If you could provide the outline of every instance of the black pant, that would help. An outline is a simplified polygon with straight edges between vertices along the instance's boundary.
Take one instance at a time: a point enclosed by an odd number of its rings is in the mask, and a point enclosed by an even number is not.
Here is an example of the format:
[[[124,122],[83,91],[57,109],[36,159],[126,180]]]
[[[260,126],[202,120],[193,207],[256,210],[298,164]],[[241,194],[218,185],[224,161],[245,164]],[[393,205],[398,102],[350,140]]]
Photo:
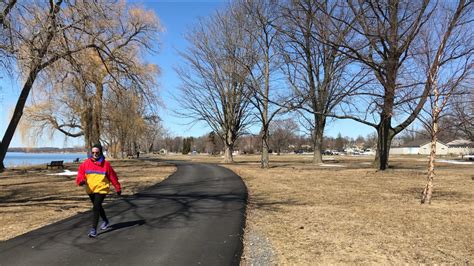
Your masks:
[[[106,194],[92,193],[94,194],[89,194],[90,199],[93,204],[92,219],[92,228],[97,229],[97,227],[99,219],[99,214],[103,221],[108,222],[105,212],[102,206],[102,204],[106,196]]]

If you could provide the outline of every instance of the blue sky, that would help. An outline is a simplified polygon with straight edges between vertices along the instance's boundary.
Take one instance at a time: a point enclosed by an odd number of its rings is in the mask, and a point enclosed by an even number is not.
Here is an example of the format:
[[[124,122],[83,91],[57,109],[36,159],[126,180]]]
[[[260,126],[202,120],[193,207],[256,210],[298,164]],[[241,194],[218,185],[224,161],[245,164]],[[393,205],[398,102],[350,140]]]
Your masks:
[[[188,1],[157,0],[153,1],[133,1],[133,3],[139,3],[147,9],[153,9],[160,19],[165,29],[165,31],[160,35],[161,45],[158,55],[150,56],[147,60],[160,66],[162,72],[159,78],[161,98],[166,107],[160,111],[164,126],[174,135],[179,136],[200,136],[209,132],[211,130],[204,124],[197,124],[191,127],[185,119],[174,116],[172,110],[178,107],[172,98],[172,95],[178,92],[179,81],[173,67],[178,66],[180,59],[176,51],[185,49],[187,44],[183,37],[189,29],[191,29],[199,17],[205,17],[210,15],[217,9],[225,7],[225,1]],[[9,114],[16,102],[22,85],[9,81],[5,76],[0,82],[0,133],[2,138],[9,121]],[[359,123],[348,120],[333,123],[328,125],[326,131],[326,135],[331,136],[336,136],[340,132],[343,136],[356,137],[360,135],[365,136],[373,132],[373,129]],[[62,147],[67,146],[82,145],[81,140],[68,138],[70,139],[66,140],[59,133],[51,140],[45,135],[37,146],[47,146]],[[10,147],[16,147],[29,146],[21,141],[17,131]]]
[[[161,45],[159,54],[150,58],[151,62],[158,64],[161,70],[161,76],[159,77],[160,89],[160,95],[165,105],[165,109],[161,110],[160,115],[166,128],[174,135],[179,136],[200,136],[210,131],[206,124],[201,124],[190,125],[191,120],[187,120],[180,117],[176,117],[173,112],[179,105],[173,100],[173,95],[177,94],[180,82],[174,68],[179,65],[180,58],[177,52],[184,50],[187,45],[184,36],[193,26],[198,19],[211,15],[219,8],[225,8],[226,1],[186,1],[156,0],[154,1],[133,1],[136,3],[140,3],[147,8],[153,9],[158,16],[165,29],[165,31],[160,35]]]

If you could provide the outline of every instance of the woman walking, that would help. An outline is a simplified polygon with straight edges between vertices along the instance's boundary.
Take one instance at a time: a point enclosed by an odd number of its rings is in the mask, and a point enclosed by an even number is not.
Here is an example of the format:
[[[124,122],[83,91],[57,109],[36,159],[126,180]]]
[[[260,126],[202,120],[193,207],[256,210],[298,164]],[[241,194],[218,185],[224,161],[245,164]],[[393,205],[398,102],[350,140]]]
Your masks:
[[[87,194],[88,194],[93,205],[92,212],[92,225],[90,230],[88,236],[93,238],[97,236],[97,227],[100,215],[103,221],[100,227],[101,230],[105,230],[109,228],[109,221],[102,206],[104,200],[110,189],[110,182],[113,185],[118,195],[121,196],[121,186],[118,180],[118,177],[108,161],[106,161],[102,151],[102,146],[99,144],[95,144],[92,148],[90,157],[81,164],[78,170],[78,174],[76,180],[76,184],[80,186],[85,186]]]

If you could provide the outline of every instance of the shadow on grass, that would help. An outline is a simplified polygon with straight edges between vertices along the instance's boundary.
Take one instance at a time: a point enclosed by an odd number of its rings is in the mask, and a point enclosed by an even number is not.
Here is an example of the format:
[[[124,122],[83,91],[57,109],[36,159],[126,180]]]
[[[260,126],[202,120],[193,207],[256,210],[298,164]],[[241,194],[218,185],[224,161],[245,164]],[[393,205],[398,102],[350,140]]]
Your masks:
[[[455,191],[449,191],[441,189],[436,189],[436,187],[433,191],[432,198],[434,200],[456,201],[460,201],[463,199],[470,199],[470,195],[466,193]],[[420,200],[421,200],[422,194],[424,187],[420,186],[421,187],[414,187],[407,189],[402,193],[404,193],[412,195],[415,199]]]
[[[4,197],[0,197],[1,202],[0,207],[5,207],[10,206],[7,204],[13,204],[16,206],[30,206],[39,205],[43,206],[49,204],[53,205],[58,204],[58,205],[63,204],[66,202],[82,201],[87,199],[87,195],[73,196],[51,196],[47,195],[35,198],[29,198],[15,199],[11,200],[10,198],[15,197],[15,192],[12,193],[14,194],[10,194]]]
[[[251,202],[251,206],[255,208],[255,209],[269,211],[276,212],[280,210],[284,206],[303,206],[307,204],[297,202],[292,200],[282,201],[275,201],[263,199],[258,199],[260,200],[255,200]]]

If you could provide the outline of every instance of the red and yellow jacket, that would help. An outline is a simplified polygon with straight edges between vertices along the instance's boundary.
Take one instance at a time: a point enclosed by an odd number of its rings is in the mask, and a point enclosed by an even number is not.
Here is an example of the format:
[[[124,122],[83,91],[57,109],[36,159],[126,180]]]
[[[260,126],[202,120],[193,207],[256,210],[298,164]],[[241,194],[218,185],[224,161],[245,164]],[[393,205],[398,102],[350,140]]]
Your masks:
[[[78,170],[78,174],[76,180],[77,185],[84,181],[86,182],[86,192],[89,194],[95,193],[104,194],[108,194],[110,189],[110,182],[114,187],[117,193],[121,191],[121,186],[118,180],[116,173],[111,166],[109,162],[102,157],[99,161],[94,161],[90,158],[89,158],[81,164]]]

